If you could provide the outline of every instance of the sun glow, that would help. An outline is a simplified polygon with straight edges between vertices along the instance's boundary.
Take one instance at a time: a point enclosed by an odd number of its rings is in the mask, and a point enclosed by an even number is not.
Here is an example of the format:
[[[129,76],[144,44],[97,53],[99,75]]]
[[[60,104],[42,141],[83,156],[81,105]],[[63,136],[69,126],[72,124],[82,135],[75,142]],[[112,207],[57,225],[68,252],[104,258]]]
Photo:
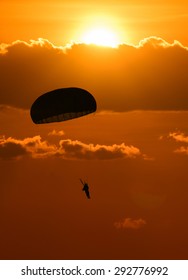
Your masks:
[[[108,47],[112,47],[114,48],[118,46],[118,40],[116,34],[112,31],[106,28],[100,27],[96,28],[94,28],[90,30],[89,30],[84,34],[82,38],[82,42],[88,44],[94,44],[100,46]]]

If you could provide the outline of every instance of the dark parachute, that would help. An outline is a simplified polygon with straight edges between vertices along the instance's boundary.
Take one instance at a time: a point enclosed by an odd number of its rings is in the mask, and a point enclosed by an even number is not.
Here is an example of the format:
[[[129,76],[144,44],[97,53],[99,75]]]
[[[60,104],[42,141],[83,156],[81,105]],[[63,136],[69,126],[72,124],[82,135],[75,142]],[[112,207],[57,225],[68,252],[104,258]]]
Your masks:
[[[33,104],[31,108],[30,113],[32,119],[34,123],[39,124],[45,123],[65,121],[71,119],[80,117],[91,113],[96,111],[96,106],[97,108],[96,102],[93,96],[87,91],[83,89],[74,87],[64,88],[54,90],[46,93],[37,98]]]

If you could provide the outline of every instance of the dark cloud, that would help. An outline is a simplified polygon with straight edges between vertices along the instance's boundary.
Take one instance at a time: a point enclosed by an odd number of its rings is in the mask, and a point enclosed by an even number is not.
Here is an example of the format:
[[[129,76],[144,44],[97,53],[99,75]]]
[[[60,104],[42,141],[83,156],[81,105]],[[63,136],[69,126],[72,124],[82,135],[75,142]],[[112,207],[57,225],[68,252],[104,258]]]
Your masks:
[[[187,71],[188,67],[188,49],[175,40],[172,44],[167,42],[160,38],[155,37],[151,37],[140,41],[139,46],[121,45],[117,49],[96,47],[82,44],[77,44],[64,48],[55,46],[47,40],[41,39],[27,43],[21,41],[17,41],[11,44],[1,44],[0,49],[0,103],[25,108],[29,108],[34,100],[42,93],[56,88],[70,86],[76,86],[84,88],[90,91],[96,98],[99,110],[125,111],[132,110],[188,110],[188,99],[187,95],[188,87]]]
[[[7,141],[3,138],[1,138],[0,141],[0,159],[8,160],[17,159],[18,159],[23,156],[26,155],[26,150],[24,148],[20,143],[18,143],[11,141]]]
[[[20,158],[26,155],[29,155],[34,158],[43,158],[51,156],[56,152],[56,147],[53,145],[48,144],[46,141],[42,141],[40,136],[35,136],[31,138],[26,138],[22,140],[19,140],[11,137],[7,138],[6,139],[3,135],[0,140],[0,158],[3,159],[15,159]]]

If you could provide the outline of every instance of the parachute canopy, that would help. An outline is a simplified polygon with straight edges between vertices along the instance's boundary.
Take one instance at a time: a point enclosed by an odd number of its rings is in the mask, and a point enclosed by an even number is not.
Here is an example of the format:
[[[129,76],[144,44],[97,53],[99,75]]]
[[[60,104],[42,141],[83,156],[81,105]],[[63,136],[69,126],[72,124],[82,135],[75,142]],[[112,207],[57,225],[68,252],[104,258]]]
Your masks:
[[[51,91],[44,94],[37,98],[31,107],[30,114],[32,119],[34,123],[38,124],[54,122],[58,122],[80,117],[91,113],[96,111],[97,106],[94,97],[87,91],[83,89],[74,87],[68,88],[62,88]]]

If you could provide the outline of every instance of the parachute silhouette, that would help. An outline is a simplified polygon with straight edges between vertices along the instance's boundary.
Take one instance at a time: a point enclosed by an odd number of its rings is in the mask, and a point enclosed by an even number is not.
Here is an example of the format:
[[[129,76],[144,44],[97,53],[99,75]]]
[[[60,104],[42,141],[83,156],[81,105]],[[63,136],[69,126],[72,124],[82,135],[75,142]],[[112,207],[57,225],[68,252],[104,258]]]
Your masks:
[[[47,123],[64,121],[80,117],[91,113],[96,111],[97,105],[94,97],[87,91],[83,89],[74,87],[70,87],[68,88],[62,88],[51,91],[44,94],[38,97],[34,102],[31,107],[30,113],[32,120],[35,124],[40,124]]]

